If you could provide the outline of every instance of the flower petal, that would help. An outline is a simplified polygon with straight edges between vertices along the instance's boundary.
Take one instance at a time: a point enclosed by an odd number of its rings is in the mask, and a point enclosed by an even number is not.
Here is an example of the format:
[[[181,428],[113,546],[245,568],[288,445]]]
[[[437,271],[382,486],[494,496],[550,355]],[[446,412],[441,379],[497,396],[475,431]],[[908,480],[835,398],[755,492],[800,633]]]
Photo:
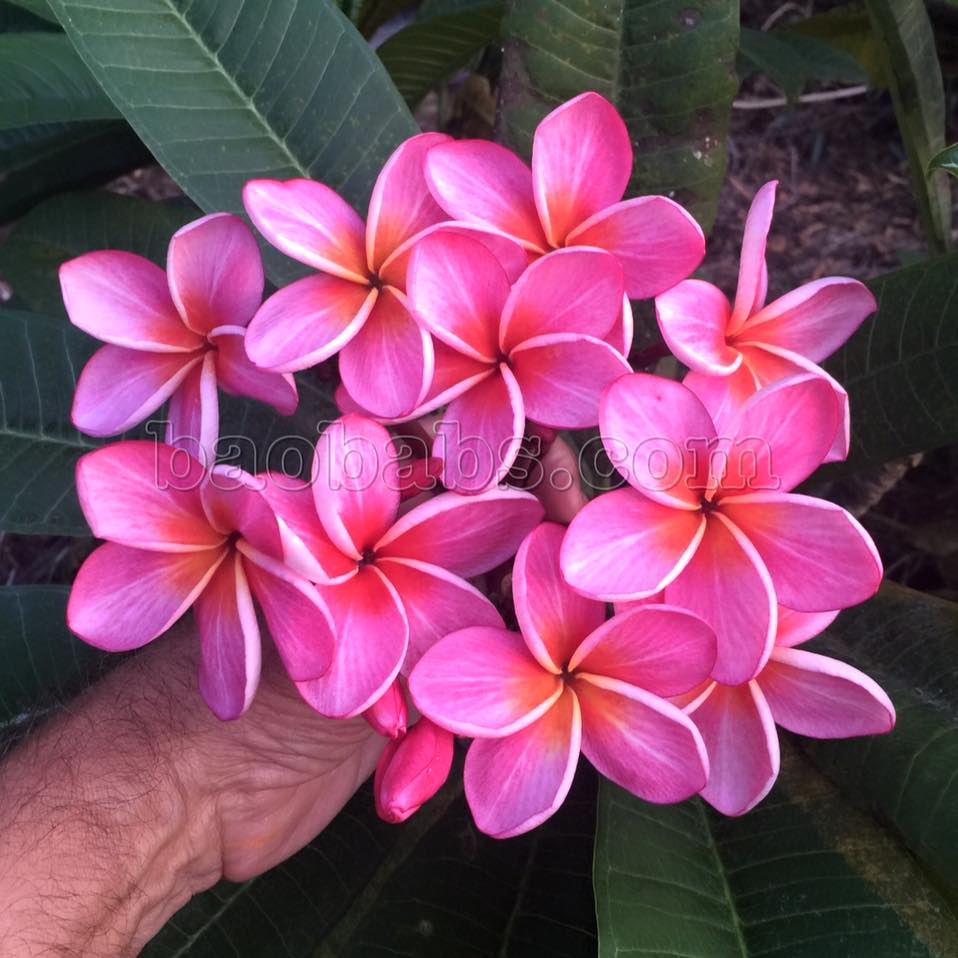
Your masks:
[[[343,349],[339,359],[339,368],[344,386],[357,402],[376,416],[393,419],[411,412],[424,398],[432,380],[433,360],[432,337],[421,328],[409,312],[404,295],[386,286],[382,291],[367,320],[355,336]]]
[[[579,759],[582,728],[579,706],[574,694],[567,690],[543,716],[522,730],[505,738],[478,739],[472,743],[467,754],[463,773],[466,798],[478,829],[494,838],[509,838],[531,830],[554,814],[565,800],[571,786]]]
[[[779,605],[778,614],[778,627],[775,643],[777,647],[793,647],[808,641],[821,633],[834,621],[840,610],[834,610],[812,613],[798,612]]]
[[[236,533],[257,549],[279,560],[283,558],[283,545],[276,516],[271,505],[263,493],[264,481],[263,477],[251,475],[233,466],[218,465],[213,468],[201,488],[201,498],[203,507],[211,525],[219,532],[226,536]]]
[[[77,382],[71,417],[74,425],[83,432],[95,436],[110,436],[120,434],[145,419],[169,398],[188,374],[202,360],[202,354],[165,354],[129,349],[108,344],[98,349],[86,364]]]
[[[418,709],[433,721],[456,734],[485,737],[504,737],[528,726],[547,711],[559,697],[563,688],[561,678],[545,669],[533,658],[520,635],[503,629],[476,626],[460,630],[445,637],[425,653],[410,675],[409,690]]]
[[[202,339],[183,324],[171,297],[165,272],[147,259],[131,253],[109,250],[101,250],[84,254],[62,264],[58,273],[65,307],[72,324],[100,340],[119,346],[153,352],[189,353],[202,345]]]
[[[734,687],[713,684],[710,691],[689,708],[690,716],[700,732],[707,748],[710,764],[709,782],[702,792],[702,797],[722,813],[731,816],[740,815],[757,805],[770,791],[778,775],[780,762],[779,739],[773,718],[758,683],[752,682]]]
[[[776,723],[797,734],[821,738],[843,738],[886,733],[894,727],[896,718],[894,706],[887,695],[876,682],[860,671],[835,659],[798,649],[778,648],[758,679]]]
[[[496,367],[464,355],[437,339],[433,339],[432,344],[434,360],[432,382],[420,406],[403,419],[414,419],[449,403],[458,396],[463,394],[483,380],[496,374]]]
[[[568,666],[571,671],[580,671],[615,679],[664,697],[679,695],[688,691],[709,677],[716,660],[716,637],[711,627],[700,617],[684,609],[656,604],[639,606],[617,614],[586,638],[576,650]]]
[[[759,385],[746,359],[735,372],[725,376],[718,376],[689,371],[681,382],[702,402],[714,423],[716,432],[720,436],[728,436],[730,427],[744,404],[758,389]]]
[[[631,300],[657,296],[688,277],[699,265],[704,255],[705,245],[701,229],[692,216],[678,204],[662,196],[643,196],[613,205],[589,218],[567,237],[566,246],[592,246],[607,250],[617,256],[624,270],[627,294]]]
[[[534,201],[531,171],[514,153],[502,146],[485,140],[465,140],[441,144],[432,148],[426,156],[425,173],[428,186],[438,203],[453,219],[490,226],[519,240],[530,249],[541,251],[547,248],[547,242],[542,230]]]
[[[578,673],[573,686],[582,710],[582,751],[601,774],[641,798],[654,803],[669,803],[683,800],[703,789],[708,778],[708,757],[699,732],[683,712],[675,706],[646,691],[614,679]]]
[[[225,213],[213,213],[185,225],[174,234],[169,245],[167,264],[170,293],[183,322],[202,336],[221,325],[246,326],[261,303],[264,285],[263,266],[259,248],[251,231],[238,216]]]
[[[69,629],[90,645],[112,652],[130,651],[145,645],[166,631],[186,612],[206,586],[226,553],[224,549],[207,549],[191,552],[165,553],[133,548],[109,542],[100,546],[86,559],[78,572],[71,591],[67,611]]]
[[[512,591],[518,623],[524,639],[533,655],[543,668],[559,674],[586,637],[601,625],[605,618],[605,606],[574,591],[566,582],[561,573],[559,558],[564,529],[555,523],[542,523],[523,540],[514,562]]]
[[[734,334],[751,314],[761,309],[764,304],[767,284],[767,273],[765,257],[767,238],[773,215],[777,183],[774,179],[759,189],[752,201],[745,223],[740,260],[740,264],[736,295],[729,323],[729,335]]]
[[[776,596],[771,577],[757,550],[742,531],[727,519],[724,513],[713,513],[708,520],[708,527],[696,553],[680,576],[666,588],[666,602],[695,612],[713,627],[717,638],[717,656],[712,676],[724,684],[737,685],[753,677],[765,663],[773,645],[777,622]]]
[[[199,689],[210,710],[221,720],[235,719],[244,713],[251,704],[259,682],[261,662],[261,643],[258,623],[240,553],[232,552],[219,566],[195,604],[195,614],[200,640]]]
[[[219,402],[216,373],[216,353],[209,352],[204,355],[202,363],[193,367],[179,387],[172,395],[167,410],[167,426],[165,440],[169,446],[182,450],[208,468],[216,459],[216,447],[219,436]]]
[[[358,333],[374,306],[379,295],[377,290],[332,276],[318,274],[300,279],[277,291],[264,302],[250,324],[245,339],[247,354],[255,365],[275,371],[294,372],[311,367],[334,355]]]
[[[465,579],[489,571],[515,554],[523,539],[542,519],[543,509],[533,495],[521,490],[501,488],[473,496],[463,496],[451,492],[443,493],[417,506],[399,518],[375,546],[376,557],[416,560],[441,567]]]
[[[851,515],[833,503],[802,495],[774,493],[755,493],[723,502],[722,511],[736,523],[754,545],[768,569],[779,601],[791,609],[804,612],[821,612],[849,607],[865,600],[877,591],[882,575],[881,560],[869,535]]]
[[[201,465],[183,452],[151,441],[126,441],[110,445],[86,454],[78,461],[76,477],[78,493],[83,510],[94,536],[145,550],[167,552],[186,552],[210,549],[220,544],[225,537],[212,528],[203,510],[200,494],[204,471]]]
[[[659,327],[668,347],[679,360],[695,371],[715,376],[724,376],[734,372],[742,362],[741,354],[727,343],[726,334],[731,308],[724,293],[712,284],[701,280],[688,279],[655,298],[656,315]]]
[[[632,145],[625,123],[611,103],[597,93],[587,92],[568,101],[555,109],[540,122],[534,135],[532,155],[533,184],[536,206],[549,243],[559,247],[571,231],[590,217],[622,199],[632,171]]]
[[[249,397],[270,404],[282,415],[287,416],[294,414],[298,404],[298,394],[295,381],[291,374],[267,371],[254,365],[247,355],[245,345],[245,332],[235,328],[220,331],[212,338],[217,348],[216,361],[216,376],[219,387],[234,395]]]
[[[260,179],[247,181],[243,190],[243,201],[247,212],[254,224],[270,244],[292,258],[325,273],[358,283],[367,283],[368,277],[365,249],[365,229],[362,219],[335,191],[320,183],[305,179],[277,180]]]

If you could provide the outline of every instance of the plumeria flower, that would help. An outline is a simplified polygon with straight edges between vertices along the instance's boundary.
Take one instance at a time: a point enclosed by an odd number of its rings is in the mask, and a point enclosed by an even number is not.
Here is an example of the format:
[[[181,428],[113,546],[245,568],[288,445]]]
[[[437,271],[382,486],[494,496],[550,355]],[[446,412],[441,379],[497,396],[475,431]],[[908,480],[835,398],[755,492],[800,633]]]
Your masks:
[[[625,290],[631,299],[642,299],[662,293],[692,273],[702,260],[705,248],[702,231],[692,216],[676,203],[662,196],[644,196],[621,201],[634,167],[632,147],[627,127],[612,105],[600,95],[591,92],[580,95],[555,109],[539,123],[534,136],[531,169],[509,150],[486,140],[450,141],[433,146],[426,156],[426,180],[439,205],[455,220],[485,226],[517,239],[533,257],[563,247],[584,246],[602,248],[618,256],[625,274]]]
[[[795,648],[824,630],[836,617],[837,611],[808,614],[780,608],[775,646],[766,665],[750,682],[732,687],[709,681],[697,694],[688,695],[686,710],[703,736],[710,760],[710,779],[701,796],[725,815],[739,815],[751,809],[769,792],[779,773],[779,743],[776,724],[796,734],[828,739],[887,733],[895,726],[895,708],[884,691],[870,678],[856,669],[830,657]]]
[[[331,618],[321,597],[309,582],[283,565],[284,547],[279,523],[260,490],[261,482],[243,471],[217,466],[210,472],[183,450],[152,442],[127,440],[84,455],[77,464],[77,487],[83,511],[94,535],[105,540],[81,565],[71,592],[67,612],[69,628],[87,643],[108,651],[123,652],[139,648],[166,632],[190,607],[194,608],[200,639],[199,689],[210,708],[221,720],[239,717],[250,705],[260,676],[261,640],[254,601],[259,605],[290,678],[303,681],[325,674],[333,658],[334,636]]]
[[[595,425],[602,389],[631,370],[623,356],[603,339],[619,320],[623,286],[622,270],[614,256],[601,250],[581,248],[553,252],[533,263],[510,289],[508,277],[494,254],[472,238],[440,231],[420,241],[411,255],[408,277],[409,298],[416,317],[435,338],[459,354],[462,370],[459,382],[441,398],[450,403],[438,430],[433,455],[444,460],[443,481],[447,488],[470,493],[484,490],[502,480],[515,461],[525,430],[526,418],[552,428],[577,428]]]
[[[445,492],[399,515],[400,485],[393,472],[397,454],[388,431],[377,423],[351,413],[332,423],[318,440],[311,485],[289,479],[268,483],[265,493],[281,518],[285,534],[298,543],[285,554],[288,564],[314,582],[333,615],[338,645],[331,669],[319,679],[299,684],[301,694],[320,713],[333,717],[353,716],[372,707],[390,688],[401,669],[406,673],[428,647],[448,632],[469,625],[502,626],[502,620],[492,603],[466,580],[493,568],[514,554],[524,535],[542,519],[543,509],[531,493],[499,488],[471,498]]]
[[[66,309],[73,324],[106,343],[87,363],[77,384],[71,418],[79,430],[94,436],[118,435],[145,419],[169,399],[167,442],[185,450],[211,466],[219,430],[218,389],[270,403],[283,415],[290,415],[298,405],[297,389],[291,376],[262,371],[250,362],[245,351],[246,328],[261,303],[264,281],[261,258],[254,236],[237,216],[211,213],[179,229],[169,245],[166,273],[146,258],[127,252],[108,250],[87,253],[62,264],[59,275]]]
[[[246,210],[260,232],[281,252],[319,271],[282,288],[265,302],[251,325],[246,349],[257,366],[287,372],[306,369],[338,353],[341,379],[356,403],[378,417],[393,418],[407,414],[424,399],[432,379],[435,358],[430,337],[410,316],[404,293],[408,255],[418,239],[432,227],[448,218],[430,196],[422,175],[423,156],[430,147],[448,140],[444,134],[426,133],[407,139],[390,157],[373,186],[366,224],[349,204],[327,186],[307,179],[247,181],[243,194]],[[522,252],[490,235],[488,242],[512,262]]]
[[[500,839],[526,832],[550,817],[561,805],[569,791],[581,750],[602,774],[645,800],[662,803],[679,801],[702,789],[708,777],[708,763],[701,737],[687,717],[664,698],[692,688],[711,670],[715,655],[714,632],[695,614],[669,606],[649,606],[628,611],[605,622],[605,604],[580,596],[564,583],[558,564],[563,527],[546,522],[529,535],[517,554],[513,576],[514,601],[521,635],[498,627],[473,627],[450,634],[426,653],[410,676],[410,692],[417,707],[433,722],[456,734],[473,737],[464,768],[465,794],[479,829]]]
[[[876,308],[875,298],[860,281],[842,277],[828,277],[806,284],[766,305],[767,273],[765,249],[773,211],[777,181],[766,183],[754,197],[746,222],[736,297],[733,305],[718,288],[702,280],[686,280],[656,298],[656,312],[662,334],[673,353],[691,369],[683,382],[700,398],[721,430],[747,398],[764,385],[809,371],[825,379],[836,393],[843,411],[828,460],[845,459],[849,445],[848,395],[838,382],[816,365],[838,349]]]
[[[776,632],[777,602],[801,612],[821,612],[855,605],[875,593],[882,575],[881,561],[870,537],[853,517],[833,503],[789,492],[824,460],[833,438],[840,411],[830,385],[819,376],[803,374],[762,389],[745,403],[725,436],[718,436],[714,422],[700,400],[682,384],[645,374],[634,374],[614,382],[602,400],[600,431],[607,453],[629,485],[594,499],[572,520],[562,551],[562,569],[569,583],[586,594],[611,601],[637,600],[664,590],[665,601],[697,612],[716,629],[719,647],[713,677],[722,684],[737,685],[755,676],[769,657]]]

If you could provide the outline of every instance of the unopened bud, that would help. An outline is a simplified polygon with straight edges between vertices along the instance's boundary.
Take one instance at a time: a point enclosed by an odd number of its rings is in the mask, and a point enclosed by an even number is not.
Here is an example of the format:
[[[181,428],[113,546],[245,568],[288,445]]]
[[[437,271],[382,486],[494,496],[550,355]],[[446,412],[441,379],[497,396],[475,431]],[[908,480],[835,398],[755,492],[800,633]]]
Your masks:
[[[453,734],[422,717],[403,737],[389,742],[380,757],[375,773],[374,790],[377,813],[385,822],[398,823],[406,820],[437,792],[447,779],[453,759]]]
[[[369,725],[380,735],[393,739],[401,738],[406,732],[408,719],[408,709],[405,695],[398,677],[381,697],[371,706],[362,713]]]

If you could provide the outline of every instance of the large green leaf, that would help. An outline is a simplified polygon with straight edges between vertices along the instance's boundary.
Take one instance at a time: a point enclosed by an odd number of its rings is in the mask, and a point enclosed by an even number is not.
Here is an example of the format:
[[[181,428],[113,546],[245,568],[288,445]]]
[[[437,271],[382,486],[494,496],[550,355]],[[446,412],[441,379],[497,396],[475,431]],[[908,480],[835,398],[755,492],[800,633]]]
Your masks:
[[[945,97],[933,30],[923,0],[865,0],[875,34],[883,48],[887,79],[911,171],[913,188],[930,249],[934,252],[944,252],[950,244],[951,202],[947,176],[942,172],[928,173],[929,160],[945,147]]]
[[[47,0],[5,0],[5,2],[15,7],[21,8],[37,18],[56,24],[57,18],[50,8]]]
[[[117,118],[117,111],[73,48],[67,37],[60,33],[38,32],[0,33],[0,130],[39,124]]]
[[[879,309],[825,365],[850,394],[852,418],[852,447],[848,462],[825,470],[832,474],[877,464],[894,458],[958,441],[958,255],[954,254],[924,262],[868,282],[879,301]]]
[[[181,910],[143,952],[144,958],[221,958],[232,953],[247,958],[367,958],[390,955],[414,958],[593,958],[596,948],[593,904],[590,886],[595,776],[583,767],[563,808],[548,822],[525,837],[496,842],[475,831],[458,784],[450,784],[412,819],[400,826],[387,825],[376,819],[368,787],[362,790],[316,841],[285,863],[245,885],[222,884]]]
[[[724,818],[697,799],[675,806],[650,806],[609,783],[601,785],[594,874],[601,958],[635,955],[692,958],[937,958],[958,955],[958,925],[941,895],[888,833],[853,807],[803,760],[785,748],[780,782],[761,806],[741,818]]]
[[[947,147],[934,156],[929,162],[928,170],[929,174],[937,170],[943,170],[955,177],[958,177],[958,142]]]
[[[378,171],[393,148],[418,128],[377,57],[341,11],[325,0],[281,0],[265,5],[255,0],[143,0],[131,4],[104,5],[100,0],[51,0],[51,6],[98,81],[167,171],[203,209],[242,212],[241,189],[246,180],[256,177],[284,178],[305,176],[324,181],[362,210]],[[277,256],[270,258],[272,276],[282,282],[299,272],[293,265]]]
[[[533,129],[542,116],[567,98],[592,89],[611,99],[626,120],[635,148],[635,166],[628,194],[665,194],[686,205],[707,229],[713,222],[726,164],[726,144],[732,100],[737,88],[735,61],[739,43],[739,6],[737,0],[703,0],[692,5],[684,0],[509,0],[504,28],[506,38],[501,99],[503,140],[529,157]]]

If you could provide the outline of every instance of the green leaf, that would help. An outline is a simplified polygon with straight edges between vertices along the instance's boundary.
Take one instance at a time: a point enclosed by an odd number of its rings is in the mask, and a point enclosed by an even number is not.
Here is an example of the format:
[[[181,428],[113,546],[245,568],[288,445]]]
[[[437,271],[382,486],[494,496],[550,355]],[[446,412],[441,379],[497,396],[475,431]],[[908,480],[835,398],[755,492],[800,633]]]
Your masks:
[[[360,32],[367,38],[371,38],[378,29],[394,17],[415,5],[415,0],[363,0],[362,4],[357,4],[358,8],[356,15],[352,18]]]
[[[51,9],[47,0],[4,0],[7,4],[24,10],[35,17],[53,24],[58,24],[57,18]]]
[[[777,33],[792,33],[824,41],[830,48],[842,50],[850,56],[866,71],[870,85],[876,88],[886,86],[883,64],[883,54],[872,29],[868,14],[863,5],[855,3],[849,3],[801,20],[791,22],[781,28]]]
[[[73,48],[67,37],[59,33],[20,32],[0,34],[0,130],[49,123],[118,118],[117,111]]]
[[[943,898],[890,835],[854,808],[802,759],[785,747],[779,784],[755,810],[739,818],[724,818],[697,799],[674,806],[650,806],[610,783],[601,784],[594,874],[601,958],[635,955],[692,958],[940,958],[958,954],[958,925]]]
[[[498,955],[516,958],[594,958],[596,949],[593,903],[590,886],[595,775],[583,767],[562,810],[531,834],[501,842],[479,834],[471,821],[458,782],[449,785],[403,826],[386,825],[376,818],[369,788],[365,787],[310,846],[272,871],[243,885],[222,884],[189,902],[145,949],[142,958],[216,958],[235,953],[247,958],[362,958],[391,955],[421,958],[487,958]]]
[[[104,192],[80,192],[57,196],[38,205],[19,221],[0,249],[0,269],[12,289],[15,305],[53,316],[64,312],[57,273],[59,266],[68,259],[96,249],[121,249],[147,257],[164,268],[169,241],[174,231],[201,213],[189,202],[160,203]]]
[[[132,5],[105,5],[99,0],[51,0],[51,5],[95,77],[167,171],[203,210],[242,212],[241,188],[248,179],[308,176],[326,183],[363,210],[376,176],[392,149],[419,129],[377,57],[341,11],[327,2],[296,0],[265,5],[253,0],[142,0]],[[272,277],[279,283],[301,273],[295,264],[275,254],[269,258]]]
[[[937,170],[944,170],[953,176],[958,178],[958,143],[955,143],[936,154],[929,162],[928,168],[929,174]]]
[[[465,9],[461,11],[414,22],[384,42],[377,50],[379,56],[396,86],[411,107],[415,106],[430,89],[447,76],[464,65],[477,53],[498,37],[503,8],[500,2]]]
[[[868,283],[879,302],[879,309],[825,365],[849,392],[852,414],[852,448],[847,462],[827,467],[823,475],[855,470],[902,456],[958,441],[958,255],[952,254],[876,278]]]
[[[933,30],[923,0],[865,0],[874,31],[883,50],[887,77],[900,130],[911,170],[913,188],[930,250],[934,253],[944,252],[950,246],[951,208],[948,181],[942,174],[927,175],[930,160],[945,147],[945,97]]]
[[[627,194],[666,194],[686,206],[707,229],[713,223],[726,163],[726,142],[733,98],[738,86],[734,63],[739,43],[739,5],[733,0],[705,0],[691,5],[683,0],[510,0],[503,28],[506,39],[500,104],[503,140],[529,158],[534,127],[545,114],[566,99],[592,89],[611,99],[627,122],[635,150],[635,166]]]

